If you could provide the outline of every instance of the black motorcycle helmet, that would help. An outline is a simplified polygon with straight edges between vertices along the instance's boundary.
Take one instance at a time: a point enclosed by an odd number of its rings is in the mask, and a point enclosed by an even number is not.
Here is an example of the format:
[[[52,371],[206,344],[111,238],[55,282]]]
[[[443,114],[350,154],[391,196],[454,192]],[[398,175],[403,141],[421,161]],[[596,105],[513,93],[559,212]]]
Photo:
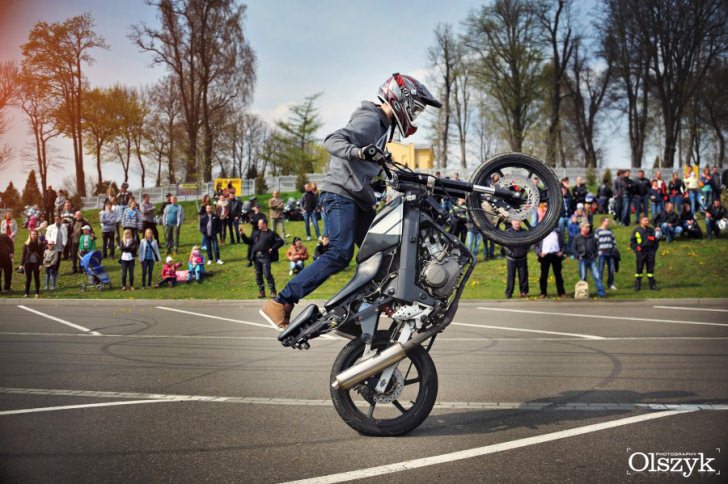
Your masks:
[[[400,133],[403,138],[410,136],[416,132],[417,128],[414,124],[415,120],[428,105],[440,109],[443,105],[428,91],[426,87],[414,78],[410,76],[394,73],[379,89],[378,98],[391,107]]]

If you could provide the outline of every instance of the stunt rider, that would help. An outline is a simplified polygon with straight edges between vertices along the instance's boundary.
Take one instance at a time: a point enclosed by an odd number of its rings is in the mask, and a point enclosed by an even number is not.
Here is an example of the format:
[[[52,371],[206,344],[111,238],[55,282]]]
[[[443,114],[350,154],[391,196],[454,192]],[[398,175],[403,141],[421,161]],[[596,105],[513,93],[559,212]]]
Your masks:
[[[290,281],[276,297],[265,302],[259,313],[273,324],[282,329],[288,325],[293,307],[300,300],[325,282],[329,277],[347,267],[354,253],[354,244],[360,247],[375,215],[376,197],[370,181],[381,172],[378,163],[386,157],[377,144],[391,130],[389,137],[393,137],[395,126],[399,130],[401,137],[406,138],[416,132],[414,121],[427,105],[439,108],[443,105],[431,95],[425,86],[412,77],[395,73],[379,88],[378,97],[382,104],[364,101],[352,115],[347,125],[326,137],[323,145],[331,155],[329,170],[321,184],[320,201],[327,218],[330,240],[329,249]]]

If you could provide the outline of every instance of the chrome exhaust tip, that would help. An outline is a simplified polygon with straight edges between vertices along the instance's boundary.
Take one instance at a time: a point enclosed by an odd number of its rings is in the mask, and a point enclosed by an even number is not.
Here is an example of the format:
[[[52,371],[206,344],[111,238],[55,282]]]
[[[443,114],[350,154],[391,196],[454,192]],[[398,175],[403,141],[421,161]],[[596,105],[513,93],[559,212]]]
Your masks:
[[[386,368],[404,359],[407,356],[403,344],[397,343],[378,354],[366,360],[360,362],[336,375],[331,387],[338,389],[348,390],[365,379],[382,371]]]

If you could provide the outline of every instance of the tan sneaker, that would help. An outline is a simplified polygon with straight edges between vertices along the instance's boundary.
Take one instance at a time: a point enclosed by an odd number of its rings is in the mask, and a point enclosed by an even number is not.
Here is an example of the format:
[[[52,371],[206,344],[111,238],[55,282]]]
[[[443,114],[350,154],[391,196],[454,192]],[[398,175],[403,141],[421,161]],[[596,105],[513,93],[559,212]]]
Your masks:
[[[293,308],[292,304],[287,304],[280,303],[272,299],[268,299],[262,306],[259,312],[267,321],[279,328],[283,329],[287,327],[289,323],[291,313]]]

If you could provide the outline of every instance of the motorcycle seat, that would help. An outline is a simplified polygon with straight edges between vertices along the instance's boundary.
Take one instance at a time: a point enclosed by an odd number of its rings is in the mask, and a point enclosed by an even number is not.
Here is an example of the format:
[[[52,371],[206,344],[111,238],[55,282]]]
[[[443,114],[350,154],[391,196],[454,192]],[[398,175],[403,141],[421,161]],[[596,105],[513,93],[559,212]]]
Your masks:
[[[352,294],[356,292],[372,280],[379,270],[384,256],[381,252],[377,252],[366,260],[358,264],[354,276],[338,293],[325,303],[324,307],[329,311],[348,298]]]

